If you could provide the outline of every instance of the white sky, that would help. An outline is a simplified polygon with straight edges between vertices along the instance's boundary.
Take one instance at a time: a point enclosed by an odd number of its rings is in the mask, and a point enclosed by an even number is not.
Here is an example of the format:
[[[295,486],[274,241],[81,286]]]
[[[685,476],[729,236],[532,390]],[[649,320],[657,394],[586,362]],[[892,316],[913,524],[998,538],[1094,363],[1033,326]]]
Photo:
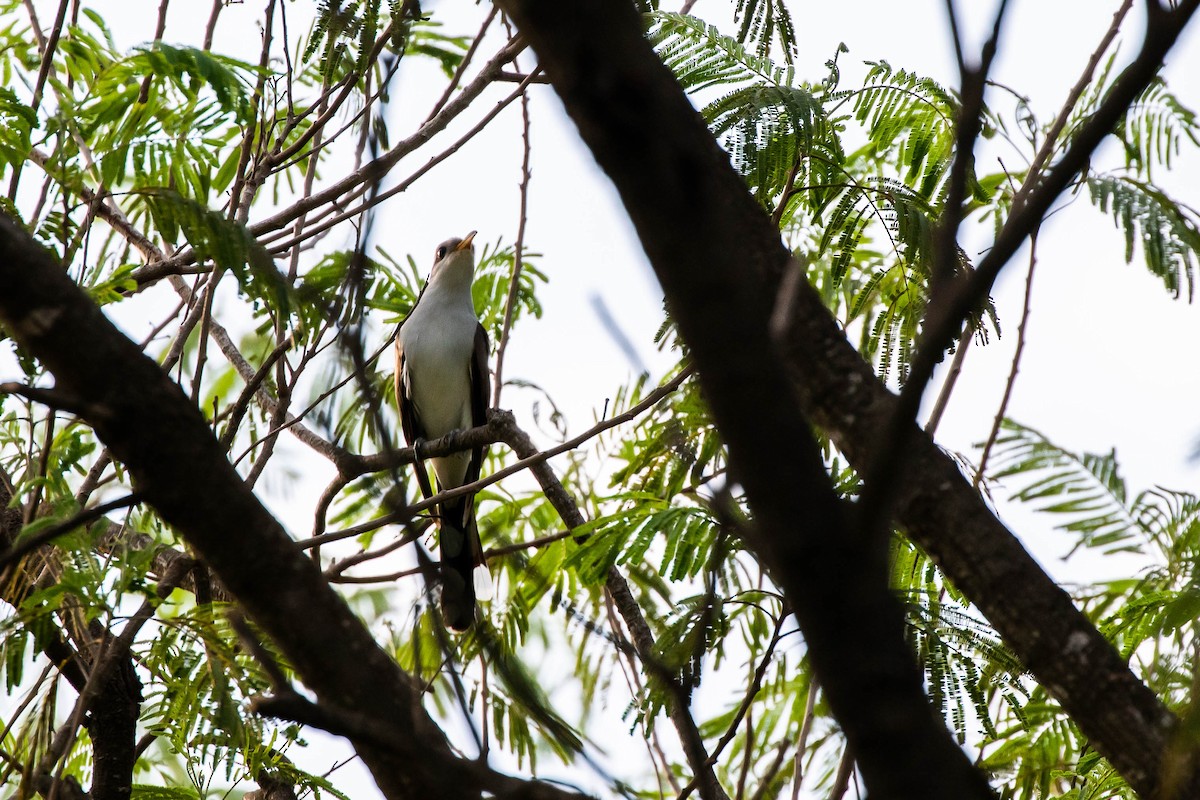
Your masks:
[[[1008,415],[1047,434],[1061,446],[1100,452],[1116,447],[1125,474],[1135,490],[1155,483],[1196,492],[1200,466],[1189,458],[1200,439],[1200,358],[1200,310],[1170,297],[1140,263],[1123,264],[1123,241],[1109,218],[1081,202],[1056,217],[1043,232],[1027,348]],[[567,414],[572,434],[586,427],[635,371],[594,314],[591,298],[600,295],[656,378],[673,360],[657,352],[651,338],[661,322],[661,294],[614,193],[574,133],[549,86],[532,90],[534,154],[526,245],[545,255],[537,264],[551,279],[541,294],[546,318],[520,326],[509,348],[504,377],[530,380],[544,386]],[[515,239],[520,157],[518,105],[513,105],[480,137],[378,212],[378,243],[394,255],[412,253],[423,268],[438,241],[478,228],[480,242]],[[851,49],[840,58],[844,88],[858,85],[864,60],[884,60],[954,86],[956,77],[942,0],[845,0],[837,3],[791,0],[800,42],[797,73],[818,80],[840,41]],[[1049,120],[1108,24],[1118,0],[1015,0],[993,77],[1029,96],[1040,119]],[[986,348],[973,347],[938,436],[943,446],[967,453],[987,436],[1007,374],[1021,310],[1025,258],[1020,254],[1002,276],[995,296],[1006,335]],[[393,142],[423,118],[444,83],[431,68],[413,62],[404,68],[390,110]],[[159,0],[95,0],[90,3],[109,23],[123,46],[151,38]],[[261,3],[227,7],[217,30],[216,50],[248,60],[256,59]],[[1044,520],[1004,505],[1002,514],[1056,577],[1077,577],[1055,558],[1069,546]],[[1167,74],[1171,87],[1191,109],[1200,108],[1200,22],[1171,56]],[[174,2],[165,37],[169,41],[198,44],[210,3]],[[484,9],[471,2],[424,2],[425,11],[447,21],[446,32],[473,35]],[[1200,159],[1193,151],[1164,182],[1184,202],[1200,207]],[[274,497],[271,505],[292,528],[302,533],[310,527],[309,507]],[[294,490],[303,497],[320,490],[327,476],[317,464]],[[503,403],[526,415],[534,396],[508,388]],[[694,13],[726,16],[727,0],[699,0]],[[972,8],[966,26],[977,42],[991,22]],[[293,34],[312,5],[304,0],[287,4]],[[392,173],[401,178],[422,165],[430,153],[417,153]],[[369,781],[351,792],[357,800],[373,794]],[[36,1],[45,20],[58,2]],[[507,83],[486,96],[496,100],[512,90]],[[1128,57],[1137,47],[1128,37],[1121,53]],[[679,3],[663,0],[663,8],[674,10]]]

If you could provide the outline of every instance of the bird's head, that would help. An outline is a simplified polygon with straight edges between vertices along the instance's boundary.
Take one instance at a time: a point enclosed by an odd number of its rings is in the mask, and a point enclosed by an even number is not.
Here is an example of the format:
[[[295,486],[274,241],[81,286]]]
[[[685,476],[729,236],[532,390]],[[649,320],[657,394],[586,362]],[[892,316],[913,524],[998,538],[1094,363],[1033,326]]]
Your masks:
[[[441,243],[435,251],[435,260],[430,277],[431,282],[451,281],[456,283],[462,281],[469,285],[473,277],[474,263],[474,253],[473,240],[477,232],[472,230],[465,238],[452,238]]]

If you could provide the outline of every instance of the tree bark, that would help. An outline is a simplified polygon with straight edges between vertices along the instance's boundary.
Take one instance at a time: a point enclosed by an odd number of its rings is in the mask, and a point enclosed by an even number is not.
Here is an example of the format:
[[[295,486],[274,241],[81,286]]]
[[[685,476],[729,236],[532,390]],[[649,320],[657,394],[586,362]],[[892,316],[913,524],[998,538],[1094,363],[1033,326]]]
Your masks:
[[[870,548],[855,549],[812,468],[813,455],[800,409],[822,426],[859,471],[869,468],[897,401],[847,341],[813,289],[800,279],[776,339],[768,329],[789,257],[767,215],[757,206],[674,79],[643,39],[641,21],[627,0],[501,0],[533,47],[584,141],[615,184],[666,294],[668,305],[694,355],[701,382],[760,529],[751,542],[793,603],[830,701],[859,759],[873,796],[898,796],[926,782],[961,787],[964,796],[978,788],[932,733],[901,742],[895,730],[868,732],[874,726],[886,727],[897,712],[891,705],[875,706],[875,720],[856,707],[901,671],[881,666],[894,645],[895,609],[877,598],[882,582],[878,564],[855,564]],[[900,482],[897,521],[987,617],[1042,684],[1058,699],[1095,746],[1144,797],[1197,795],[1191,750],[1170,750],[1176,720],[985,505],[979,495],[929,437],[914,429],[907,440],[913,443]],[[872,643],[858,655],[821,633]],[[894,768],[912,781],[893,784],[878,772]],[[877,749],[898,746],[880,767]],[[889,763],[900,752],[903,764]]]
[[[368,720],[370,730],[349,737],[372,773],[387,798],[478,797],[486,790],[500,796],[576,797],[546,784],[515,779],[454,755],[444,734],[420,704],[420,686],[397,666],[235,472],[201,413],[158,365],[116,329],[43,248],[5,214],[0,216],[0,320],[8,332],[56,376],[55,392],[67,399],[128,470],[135,487],[169,524],[181,533],[247,612],[274,640],[320,703],[348,717]],[[378,731],[388,730],[387,746],[379,745]]]
[[[767,324],[775,302],[774,285],[788,257],[771,222],[752,198],[683,92],[643,39],[641,21],[631,3],[620,0],[507,0],[501,3],[536,50],[540,63],[600,165],[614,181],[666,293],[671,313],[689,346],[710,408],[730,452],[731,472],[744,489],[755,519],[749,542],[788,596],[804,634],[820,681],[854,751],[873,797],[991,797],[985,778],[970,765],[923,694],[922,675],[904,638],[901,608],[888,589],[886,555],[881,548],[865,548],[851,535],[850,510],[838,501]]]

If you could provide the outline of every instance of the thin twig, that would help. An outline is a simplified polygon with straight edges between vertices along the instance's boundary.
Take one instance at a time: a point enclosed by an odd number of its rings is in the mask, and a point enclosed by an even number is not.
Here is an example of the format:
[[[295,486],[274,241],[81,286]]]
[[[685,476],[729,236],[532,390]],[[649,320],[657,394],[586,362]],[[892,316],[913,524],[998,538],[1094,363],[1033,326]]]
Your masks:
[[[810,678],[805,708],[797,743],[791,800],[798,800],[804,774],[803,769],[804,759],[807,749],[807,741],[813,725],[816,698],[819,690],[815,678]]]
[[[948,22],[951,32],[951,36],[954,46],[957,66],[961,75],[967,72],[968,68],[965,61],[964,51],[962,41],[954,0],[945,0],[945,4]]]
[[[164,35],[169,2],[169,0],[161,0],[159,8],[153,41],[157,42],[162,40]],[[148,102],[150,89],[154,75],[152,73],[145,75],[139,91],[138,102],[144,104]],[[209,49],[206,45],[205,50]]]
[[[257,236],[282,228],[304,212],[338,201],[348,192],[377,180],[404,157],[431,139],[467,108],[482,91],[494,81],[501,68],[519,54],[525,47],[524,41],[516,40],[505,45],[469,84],[437,114],[410,136],[397,144],[379,158],[318,193],[297,202],[269,218],[249,226],[251,233]]]
[[[61,0],[55,22],[48,39],[39,36],[41,62],[30,106],[35,114],[39,109],[50,70],[53,68],[54,56],[64,25],[66,13],[70,0]],[[8,200],[15,201],[24,161],[19,161],[13,167],[8,193]],[[34,29],[38,30],[38,24],[32,3],[28,3],[27,6]]]
[[[735,737],[737,728],[742,718],[748,713],[750,708],[761,689],[766,672],[770,665],[776,648],[781,638],[782,627],[789,614],[781,611],[777,618],[770,642],[754,672],[749,686],[738,709],[724,734],[710,754],[710,763],[716,764],[718,756]]]
[[[524,245],[527,216],[528,191],[530,175],[530,158],[531,154],[529,101],[527,93],[522,93],[521,98],[523,154],[521,169],[517,236],[515,244],[514,259],[506,301],[502,331],[497,351],[492,407],[499,407],[501,393],[503,386],[503,365],[518,295],[523,264]]]
[[[203,45],[203,50],[207,52],[211,50],[216,25],[220,14],[225,4],[225,0],[213,0],[213,4],[209,18],[206,24]]]
[[[352,555],[335,562],[325,570],[326,577],[332,580],[340,576],[346,570],[353,566],[387,555],[414,541],[428,531],[430,526],[429,521],[417,525],[395,540],[379,550],[367,551]]]
[[[978,488],[987,466],[991,451],[998,437],[1012,394],[1026,340],[1026,332],[1031,310],[1031,298],[1034,274],[1037,261],[1036,251],[1039,231],[1035,229],[1031,234],[1030,239],[1029,265],[1027,274],[1022,315],[1017,334],[1017,341],[1010,370],[1000,404],[994,419],[992,427],[981,454],[980,461],[973,478],[973,488]]]
[[[494,20],[499,10],[498,6],[493,5],[464,55],[442,95],[434,105],[426,119],[426,123],[433,119],[445,106],[462,80],[467,68],[484,38],[486,32]]]
[[[755,740],[752,714],[747,712],[745,719],[746,734],[742,762],[737,781],[735,797],[739,800],[744,800],[746,783],[753,758]]]
[[[404,191],[433,168],[453,155],[491,123],[501,111],[518,98],[523,96],[529,81],[521,85],[508,96],[495,104],[483,118],[445,150],[430,159],[408,177],[386,190],[377,192],[373,196],[318,223],[314,221],[304,233],[279,243],[278,238],[287,234],[281,230],[274,236],[265,236],[261,242],[268,247],[269,252],[276,254],[287,252],[291,249],[345,221],[358,217],[382,202]],[[361,187],[348,191],[343,203],[362,195],[366,191]],[[329,210],[341,207],[336,203],[330,202]],[[370,165],[365,165],[362,170],[368,169]],[[302,206],[303,200],[295,205]]]
[[[750,800],[764,800],[765,795],[775,776],[782,769],[790,743],[785,737],[776,747],[776,754],[774,759],[763,774],[759,777],[758,786]]]
[[[735,714],[721,738],[709,754],[708,763],[715,766],[723,750],[736,738],[737,730],[748,713],[761,688],[767,670],[770,665],[776,648],[781,638],[781,629],[789,614],[781,612],[776,619],[775,626],[770,643],[756,667],[749,685]],[[698,779],[694,777],[679,793],[678,800],[685,800],[696,787]]]
[[[27,11],[34,36],[37,42],[40,53],[45,53],[46,49],[46,37],[42,29],[33,4],[33,0],[23,0],[23,4]]]
[[[1092,82],[1093,74],[1101,59],[1116,38],[1124,18],[1131,8],[1133,0],[1123,0],[1121,7],[1114,13],[1113,20],[1098,46],[1092,53],[1079,78],[1069,92],[1056,118],[1047,132],[1042,144],[1031,163],[1025,180],[1020,188],[1013,194],[1013,207],[1023,203],[1036,185],[1046,163],[1056,146],[1058,138],[1064,129],[1082,94]]]
[[[221,445],[224,450],[228,451],[232,445],[238,429],[252,399],[259,391],[269,374],[271,369],[294,343],[294,336],[288,336],[269,354],[257,371],[246,384],[233,406],[228,416],[226,430],[220,440]]]
[[[355,93],[361,73],[351,71],[334,85],[323,84],[322,93],[316,102],[300,115],[290,113],[286,124],[279,135],[274,150],[264,158],[264,168],[286,168],[290,160],[300,158],[307,143],[323,134],[326,125],[342,107]],[[358,120],[364,118],[371,104],[385,88],[398,61],[393,59],[389,68],[389,74],[374,94],[367,92],[364,104],[335,135],[326,138],[331,142]],[[394,24],[394,20],[378,36],[369,55],[364,61],[367,69],[376,63],[391,36]],[[318,115],[297,138],[284,148],[284,143],[298,125],[314,111]],[[322,146],[315,143],[309,150],[309,154],[315,154]]]
[[[847,744],[841,758],[832,789],[829,796],[829,800],[841,800],[847,791],[850,778],[853,772],[854,759]]]
[[[34,490],[26,507],[24,517],[24,522],[27,526],[34,520],[41,502],[43,488],[47,474],[57,426],[57,411],[50,407],[44,422],[45,427],[42,445],[39,457],[37,475],[39,480],[34,482]]]
[[[572,536],[575,532],[566,530],[525,541],[490,548],[485,551],[485,556],[488,560],[531,549],[537,549]]]
[[[932,439],[936,432],[962,370],[966,355],[974,337],[974,332],[972,326],[966,325],[959,339],[954,357],[932,410],[925,426],[925,431]]]

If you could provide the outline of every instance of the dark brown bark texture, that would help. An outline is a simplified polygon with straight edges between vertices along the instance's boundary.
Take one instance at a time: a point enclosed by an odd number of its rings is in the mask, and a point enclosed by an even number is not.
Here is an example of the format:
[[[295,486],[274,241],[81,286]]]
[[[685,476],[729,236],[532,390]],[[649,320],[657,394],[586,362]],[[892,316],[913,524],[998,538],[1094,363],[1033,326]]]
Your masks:
[[[7,331],[55,375],[58,395],[68,400],[127,469],[137,490],[190,544],[247,612],[275,641],[321,704],[342,718],[364,720],[362,736],[349,736],[387,798],[477,797],[485,790],[500,796],[575,797],[545,784],[514,779],[455,756],[444,734],[420,705],[419,686],[387,655],[236,473],[199,411],[151,358],[120,333],[44,249],[7,216],[0,214],[0,319]]]
[[[800,410],[824,428],[859,470],[868,469],[898,402],[851,346],[809,285],[799,280],[780,347],[769,333],[769,321],[789,258],[766,214],[756,205],[678,85],[643,38],[641,22],[628,0],[501,0],[532,47],[585,142],[615,185],[665,291],[671,311],[691,349],[709,403],[759,526],[751,542],[792,601],[829,700],[851,743],[873,797],[983,796],[987,789],[970,773],[910,702],[912,675],[894,659],[899,622],[894,605],[879,598],[885,584],[880,565],[848,536],[819,465]],[[984,613],[1035,676],[1059,700],[1095,746],[1144,797],[1198,796],[1190,756],[1170,746],[1175,719],[993,514],[950,460],[924,433],[911,426],[905,469],[898,476],[897,521]]]
[[[93,746],[93,778],[89,793],[93,800],[128,800],[131,794],[136,756],[137,731],[136,726],[140,713],[142,697],[142,686],[134,668],[132,659],[127,653],[117,659],[108,672],[105,684],[93,700],[85,723]],[[97,638],[97,642],[110,641],[111,637],[106,635]]]
[[[985,779],[972,767],[924,698],[921,673],[904,639],[900,605],[888,590],[885,554],[869,554],[850,536],[849,513],[837,500],[768,328],[775,297],[772,287],[788,257],[771,222],[754,201],[682,91],[642,37],[641,20],[629,2],[590,0],[570,3],[513,0],[501,3],[527,38],[597,161],[614,181],[666,293],[670,309],[692,351],[712,413],[730,449],[731,469],[744,489],[756,519],[750,542],[791,600],[823,688],[856,754],[866,783],[873,797],[969,798],[991,796]]]

